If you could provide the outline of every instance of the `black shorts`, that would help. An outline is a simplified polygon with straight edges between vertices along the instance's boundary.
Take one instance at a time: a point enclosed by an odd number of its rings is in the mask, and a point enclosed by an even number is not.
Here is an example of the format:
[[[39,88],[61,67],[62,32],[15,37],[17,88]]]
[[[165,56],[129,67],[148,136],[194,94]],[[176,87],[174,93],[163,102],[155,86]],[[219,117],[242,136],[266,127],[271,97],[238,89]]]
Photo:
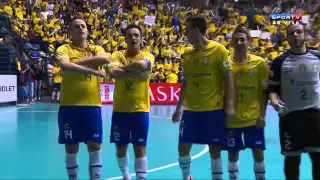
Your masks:
[[[304,152],[320,152],[320,110],[314,109],[307,109],[299,111],[292,112],[280,118],[280,123],[279,127],[280,129],[280,133],[281,153],[286,156],[295,156],[299,155]]]

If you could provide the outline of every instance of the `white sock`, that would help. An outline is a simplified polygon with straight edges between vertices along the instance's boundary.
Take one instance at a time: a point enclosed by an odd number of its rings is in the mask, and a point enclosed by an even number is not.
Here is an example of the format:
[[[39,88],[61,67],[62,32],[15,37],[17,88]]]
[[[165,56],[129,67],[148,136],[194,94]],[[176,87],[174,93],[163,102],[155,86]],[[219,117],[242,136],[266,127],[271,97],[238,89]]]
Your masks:
[[[102,172],[102,164],[101,151],[99,150],[100,151],[90,152],[89,155],[89,168],[90,180],[100,180]]]
[[[52,94],[52,100],[54,100],[55,99],[56,91],[53,91]]]
[[[178,161],[181,169],[182,171],[183,180],[190,180],[190,171],[191,161],[191,157],[189,154],[188,156],[180,157],[179,157]]]
[[[213,180],[222,180],[223,174],[222,160],[220,159],[211,159],[211,163],[212,177]]]
[[[266,170],[265,166],[265,162],[264,161],[262,162],[254,162],[254,170],[256,178],[256,180],[265,180],[265,174]]]
[[[66,162],[66,167],[69,180],[77,180],[78,178],[78,168],[77,153],[72,154],[68,154],[67,152],[65,160]]]
[[[142,157],[144,158],[139,158],[135,159],[134,167],[135,169],[136,175],[136,179],[139,180],[144,180],[146,179],[146,175],[148,167],[148,164],[147,157]]]
[[[58,91],[57,94],[57,100],[61,99],[60,98],[60,91]]]
[[[229,160],[228,165],[229,179],[232,180],[238,180],[239,164],[239,162],[238,161],[234,162],[230,162]]]
[[[118,165],[122,174],[124,180],[131,180],[131,176],[129,171],[128,164],[129,160],[129,156],[128,155],[123,158],[117,158]]]

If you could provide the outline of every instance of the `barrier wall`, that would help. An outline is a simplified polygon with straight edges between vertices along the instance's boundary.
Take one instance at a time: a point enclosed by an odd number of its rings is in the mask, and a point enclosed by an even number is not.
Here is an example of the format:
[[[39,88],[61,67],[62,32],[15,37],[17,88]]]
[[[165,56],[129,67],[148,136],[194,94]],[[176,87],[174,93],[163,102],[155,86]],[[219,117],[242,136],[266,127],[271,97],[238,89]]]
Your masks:
[[[14,102],[17,101],[17,76],[15,75],[0,75],[0,103]]]
[[[176,84],[166,83],[151,83],[149,87],[150,96],[150,100],[151,104],[177,104],[178,102],[179,97],[180,93],[180,87],[181,85],[177,83]],[[103,104],[112,104],[113,102],[113,95],[115,86],[111,83],[102,83],[100,87],[100,93],[101,99]]]

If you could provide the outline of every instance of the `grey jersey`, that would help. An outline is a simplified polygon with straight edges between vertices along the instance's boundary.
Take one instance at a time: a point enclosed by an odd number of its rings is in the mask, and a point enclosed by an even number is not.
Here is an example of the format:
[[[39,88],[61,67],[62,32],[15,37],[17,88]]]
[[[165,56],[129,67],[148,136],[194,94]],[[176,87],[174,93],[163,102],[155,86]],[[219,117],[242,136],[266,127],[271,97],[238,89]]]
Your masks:
[[[275,59],[272,64],[270,70],[269,91],[277,93],[285,104],[289,111],[287,113],[291,112],[305,109],[314,108],[318,109],[320,101],[319,100],[320,95],[319,82],[319,78],[320,58],[320,54],[318,51],[308,50],[306,54],[296,55],[289,52],[290,51],[285,52],[280,56]]]

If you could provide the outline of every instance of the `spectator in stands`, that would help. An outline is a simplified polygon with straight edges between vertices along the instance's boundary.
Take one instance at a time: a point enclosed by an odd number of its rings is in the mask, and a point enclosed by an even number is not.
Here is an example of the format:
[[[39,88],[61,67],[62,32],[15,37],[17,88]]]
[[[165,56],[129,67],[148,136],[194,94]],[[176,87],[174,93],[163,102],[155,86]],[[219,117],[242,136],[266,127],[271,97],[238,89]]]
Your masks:
[[[22,71],[21,71],[24,77],[24,85],[27,99],[25,100],[29,103],[34,102],[34,98],[33,100],[34,94],[34,78],[35,74],[34,70],[33,70],[31,65],[26,61],[24,63],[23,61],[23,66]]]
[[[42,81],[44,77],[45,73],[44,68],[42,65],[42,60],[41,58],[37,60],[35,60],[34,65],[35,63],[33,70],[35,72],[34,83],[35,83],[34,86],[34,100],[36,100],[40,101],[41,97]]]

